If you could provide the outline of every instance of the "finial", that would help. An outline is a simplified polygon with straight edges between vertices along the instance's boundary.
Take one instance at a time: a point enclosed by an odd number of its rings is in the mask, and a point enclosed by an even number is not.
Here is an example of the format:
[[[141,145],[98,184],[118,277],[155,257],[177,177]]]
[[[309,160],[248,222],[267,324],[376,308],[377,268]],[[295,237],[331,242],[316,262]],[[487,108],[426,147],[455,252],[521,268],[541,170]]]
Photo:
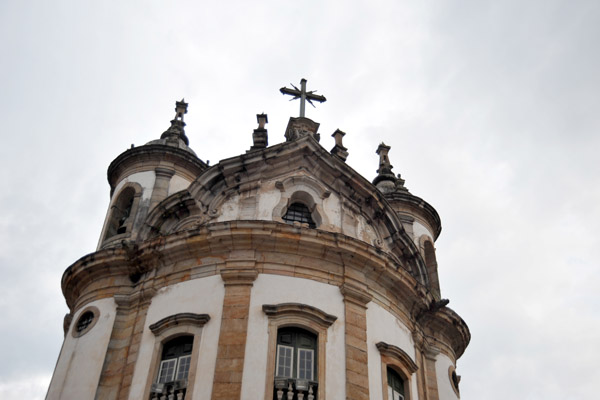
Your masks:
[[[182,100],[176,102],[176,106],[175,111],[176,111],[175,120],[179,120],[183,122],[184,118],[184,113],[185,115],[187,113],[187,109],[188,103],[185,103],[185,101],[183,97]]]
[[[385,174],[390,174],[393,167],[390,163],[388,156],[389,151],[391,147],[386,145],[382,142],[378,147],[376,151],[380,158],[379,161],[379,168],[376,172],[380,175]]]
[[[389,160],[388,153],[391,147],[386,145],[382,142],[377,148],[376,152],[379,156],[379,167],[377,171],[378,174],[373,181],[373,183],[378,189],[384,193],[388,193],[396,191],[397,186],[397,179],[392,171],[393,167]]]
[[[268,145],[268,134],[267,130],[265,126],[268,122],[267,114],[262,113],[257,115],[258,128],[254,130],[253,135],[253,145],[250,150],[250,151],[258,149],[265,149]]]
[[[301,89],[298,89],[295,85],[291,84],[294,89],[290,89],[286,87],[282,87],[280,90],[281,94],[294,96],[290,101],[297,99],[300,99],[300,117],[303,118],[305,117],[305,102],[307,101],[314,107],[315,107],[311,100],[317,101],[321,103],[326,101],[326,98],[324,96],[315,94],[316,90],[307,92],[306,87],[307,80],[303,78],[300,83],[301,83]]]
[[[183,141],[185,145],[189,145],[189,141],[185,134],[184,128],[186,124],[184,122],[184,116],[187,112],[188,103],[185,103],[184,98],[180,101],[176,101],[176,105],[175,109],[176,113],[175,118],[171,122],[171,126],[161,135],[161,139],[167,139],[167,141],[172,140],[176,143],[179,139]]]
[[[345,137],[345,132],[344,132],[339,129],[338,129],[331,135],[333,136],[335,141],[335,145],[330,152],[335,155],[342,159],[344,161],[346,160],[348,156],[348,152],[346,148],[344,147],[342,141],[344,135]]]
[[[258,129],[265,129],[265,124],[268,123],[268,119],[267,114],[261,113],[262,114],[257,114],[257,121],[259,125]]]

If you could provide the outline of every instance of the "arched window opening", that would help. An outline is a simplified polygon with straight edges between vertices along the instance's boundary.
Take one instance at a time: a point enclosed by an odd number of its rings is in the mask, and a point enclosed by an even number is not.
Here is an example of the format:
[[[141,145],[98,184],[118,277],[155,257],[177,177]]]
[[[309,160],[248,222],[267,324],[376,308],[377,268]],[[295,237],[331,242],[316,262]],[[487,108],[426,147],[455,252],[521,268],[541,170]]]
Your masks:
[[[429,285],[433,292],[439,297],[440,295],[439,279],[438,277],[436,256],[435,253],[435,249],[432,242],[429,240],[424,241],[424,254],[425,262],[427,270]]]
[[[285,214],[282,218],[285,222],[292,225],[296,222],[308,224],[309,228],[316,228],[316,225],[312,218],[311,213],[307,206],[299,202],[295,202],[290,205],[287,210]]]
[[[404,381],[397,372],[392,369],[393,368],[388,367],[387,370],[388,392],[388,400],[405,400],[405,388]]]
[[[160,398],[161,394],[181,393],[184,399],[187,386],[187,381],[191,363],[191,358],[193,343],[193,336],[179,336],[167,342],[163,346],[161,359],[155,383],[152,386],[152,392],[151,399]]]
[[[277,347],[275,373],[275,387],[273,397],[274,400],[278,400],[282,398],[284,390],[288,393],[293,392],[293,400],[312,395],[315,400],[317,399],[317,335],[303,329],[292,327],[285,328],[280,328],[277,333]]]
[[[434,247],[431,241],[427,240],[424,244],[425,256],[425,261],[428,268],[433,267],[437,267],[437,265],[435,251]]]
[[[113,205],[112,208],[110,220],[107,229],[106,238],[109,238],[115,235],[126,233],[131,226],[130,221],[135,195],[135,190],[129,186],[123,190]]]

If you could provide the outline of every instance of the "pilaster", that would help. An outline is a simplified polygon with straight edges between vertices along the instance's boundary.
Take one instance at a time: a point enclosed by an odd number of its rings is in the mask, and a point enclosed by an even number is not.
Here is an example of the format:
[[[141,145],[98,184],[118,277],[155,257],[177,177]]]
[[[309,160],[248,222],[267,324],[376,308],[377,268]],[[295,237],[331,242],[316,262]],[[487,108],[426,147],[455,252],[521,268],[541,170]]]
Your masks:
[[[114,299],[117,305],[115,321],[108,346],[95,398],[105,400],[127,399],[139,350],[142,335],[148,309],[156,290],[152,288],[148,289],[142,289],[134,293],[126,295],[115,295]]]
[[[243,261],[235,261],[229,268],[225,268],[220,272],[225,286],[225,291],[215,370],[212,393],[212,400],[240,400],[247,334],[249,308],[252,285],[258,274],[253,266]]]
[[[349,284],[345,284],[340,287],[341,292],[344,297],[345,313],[345,338],[346,360],[346,399],[351,400],[369,400],[368,361],[368,351],[367,342],[366,305],[373,298],[363,289]]]
[[[175,174],[175,170],[169,168],[157,167],[155,170],[155,181],[151,197],[149,210],[152,210],[159,203],[167,197],[168,193],[169,184],[172,176]]]

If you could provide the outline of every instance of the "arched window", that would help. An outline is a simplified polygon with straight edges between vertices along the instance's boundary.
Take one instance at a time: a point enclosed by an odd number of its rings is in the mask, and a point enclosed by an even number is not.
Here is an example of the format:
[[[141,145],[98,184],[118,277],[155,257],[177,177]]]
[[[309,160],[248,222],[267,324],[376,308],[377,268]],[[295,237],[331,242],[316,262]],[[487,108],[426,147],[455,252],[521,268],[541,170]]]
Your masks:
[[[267,379],[267,385],[273,387],[273,391],[269,390],[265,392],[265,400],[298,399],[310,399],[318,400],[325,397],[325,367],[327,333],[328,329],[337,318],[309,305],[294,303],[282,303],[274,305],[263,305],[263,310],[269,319],[269,345]]]
[[[199,356],[200,338],[203,327],[211,318],[206,314],[180,313],[163,318],[149,327],[155,338],[152,360],[147,377],[147,384],[143,398],[152,400],[177,399],[192,398]]]
[[[435,249],[432,242],[429,240],[425,240],[424,245],[424,253],[425,263],[427,268],[428,276],[430,287],[435,294],[439,297],[440,295],[440,291],[439,282]]]
[[[153,393],[172,393],[175,391],[181,392],[185,397],[185,388],[187,388],[187,381],[191,363],[191,357],[193,345],[193,336],[187,335],[185,336],[180,336],[167,342],[163,345],[163,349],[157,377],[152,389]]]
[[[308,224],[309,228],[316,228],[316,225],[312,218],[311,213],[307,206],[302,203],[296,202],[290,205],[287,210],[285,214],[282,218],[285,222],[292,225],[296,222],[304,223]]]
[[[388,395],[388,400],[405,400],[405,390],[404,385],[405,387],[404,381],[397,372],[392,369],[392,368],[387,367]]]
[[[382,364],[382,381],[384,393],[383,399],[388,400],[411,400],[410,386],[411,378],[418,368],[416,364],[408,354],[399,347],[383,342],[377,342],[376,346],[380,352]]]
[[[135,190],[131,187],[127,187],[121,192],[111,208],[111,214],[109,222],[107,226],[105,238],[107,239],[118,234],[122,234],[127,232],[131,229],[132,223],[131,223],[133,204],[134,206]]]
[[[317,335],[303,329],[294,327],[288,327],[284,328],[280,328],[277,333],[277,348],[275,372],[275,381],[273,395],[273,400],[278,400],[282,398],[284,390],[291,391],[294,395],[294,399],[299,398],[299,394],[306,395],[313,395],[312,399],[317,399],[317,353]]]
[[[316,350],[316,335],[299,328],[282,328],[278,330],[277,349],[277,364],[275,374],[277,378],[290,378],[302,380],[314,381],[316,376],[315,370]]]

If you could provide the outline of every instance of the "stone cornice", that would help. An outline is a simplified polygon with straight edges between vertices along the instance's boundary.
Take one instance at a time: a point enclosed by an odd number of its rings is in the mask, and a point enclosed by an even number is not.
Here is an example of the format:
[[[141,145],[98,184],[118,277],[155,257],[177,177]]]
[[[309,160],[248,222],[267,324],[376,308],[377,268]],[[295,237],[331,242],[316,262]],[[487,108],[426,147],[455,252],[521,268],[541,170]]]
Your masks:
[[[129,294],[115,294],[114,299],[116,303],[118,308],[122,308],[126,309],[136,305],[137,304],[151,301],[157,291],[155,288],[149,287],[151,288],[141,288]]]
[[[265,252],[279,252],[288,249],[302,249],[301,254],[294,257],[313,258],[326,261],[337,268],[342,265],[362,271],[369,265],[377,272],[373,280],[383,275],[391,275],[383,280],[391,282],[389,288],[421,298],[417,291],[421,286],[412,275],[384,253],[362,241],[341,234],[301,228],[269,221],[233,221],[205,225],[194,230],[178,232],[174,234],[149,240],[135,247],[134,251],[120,247],[104,249],[83,257],[67,269],[63,275],[62,286],[68,304],[73,305],[88,284],[101,277],[122,276],[127,279],[132,272],[143,275],[147,272],[160,267],[167,259],[169,263],[184,262],[189,259],[209,256],[229,255],[234,247],[240,248],[244,244],[250,250]],[[310,265],[303,266],[310,275]],[[331,278],[340,279],[339,286],[343,284],[341,276]],[[234,260],[233,266],[241,260]],[[280,250],[275,249],[276,242]],[[425,305],[427,299],[422,299]]]
[[[451,309],[446,306],[436,311],[425,313],[418,323],[423,329],[425,334],[430,337],[443,338],[443,342],[448,344],[453,351],[457,360],[463,354],[471,339],[471,335],[468,326],[460,316]]]
[[[137,165],[146,166],[149,170],[153,170],[149,162],[163,160],[172,162],[176,165],[180,165],[186,169],[190,170],[192,179],[200,174],[209,167],[201,160],[188,151],[174,147],[158,144],[149,144],[129,149],[121,154],[117,158],[113,160],[108,169],[107,174],[108,181],[111,187],[111,192],[116,187],[121,175],[124,171]]]
[[[309,319],[324,328],[328,328],[330,326],[337,320],[336,316],[327,313],[315,307],[309,305],[298,303],[280,303],[282,304],[268,305],[263,305],[262,308],[264,313],[270,317],[279,317],[302,316]]]
[[[155,336],[159,336],[163,332],[168,329],[174,326],[181,325],[187,325],[191,326],[202,327],[210,320],[210,316],[206,314],[184,313],[181,313],[169,316],[168,316],[153,324],[149,327],[152,332]]]
[[[345,301],[349,301],[357,305],[364,307],[372,300],[372,297],[366,290],[347,283],[345,283],[339,288],[343,296]]]
[[[258,277],[258,272],[254,269],[227,268],[220,271],[220,274],[224,282],[225,286],[240,285],[253,285],[254,280]]]
[[[101,250],[83,257],[65,271],[62,282],[63,292],[71,310],[99,298],[112,297],[116,294],[130,292],[137,286],[160,288],[175,282],[178,276],[205,276],[219,274],[227,281],[240,284],[251,284],[258,273],[279,274],[289,275],[292,270],[294,275],[342,287],[346,281],[344,271],[356,271],[353,276],[363,276],[365,285],[363,289],[346,286],[343,290],[345,298],[363,305],[374,298],[397,302],[398,306],[406,310],[416,310],[427,309],[432,298],[413,276],[386,253],[359,240],[337,233],[301,228],[269,221],[234,221],[208,224],[198,228],[146,241],[128,250],[122,247]],[[466,324],[454,313],[445,308],[433,316],[428,313],[418,322],[429,336],[431,329],[437,329],[458,357],[464,350],[470,338]],[[201,262],[191,264],[189,260],[200,260],[209,259],[211,263]],[[134,271],[140,280],[135,282],[129,278]],[[155,271],[161,274],[161,280],[153,280]],[[281,262],[288,272],[277,267],[276,262]]]
[[[375,345],[381,354],[394,358],[407,368],[411,374],[417,371],[418,367],[416,364],[408,354],[397,346],[391,345],[384,342],[379,342]]]
[[[433,230],[434,234],[434,240],[436,240],[442,231],[441,220],[438,213],[431,205],[421,198],[408,192],[396,191],[384,195],[393,207],[396,202],[401,203],[409,208],[411,212],[420,215],[430,226]]]

